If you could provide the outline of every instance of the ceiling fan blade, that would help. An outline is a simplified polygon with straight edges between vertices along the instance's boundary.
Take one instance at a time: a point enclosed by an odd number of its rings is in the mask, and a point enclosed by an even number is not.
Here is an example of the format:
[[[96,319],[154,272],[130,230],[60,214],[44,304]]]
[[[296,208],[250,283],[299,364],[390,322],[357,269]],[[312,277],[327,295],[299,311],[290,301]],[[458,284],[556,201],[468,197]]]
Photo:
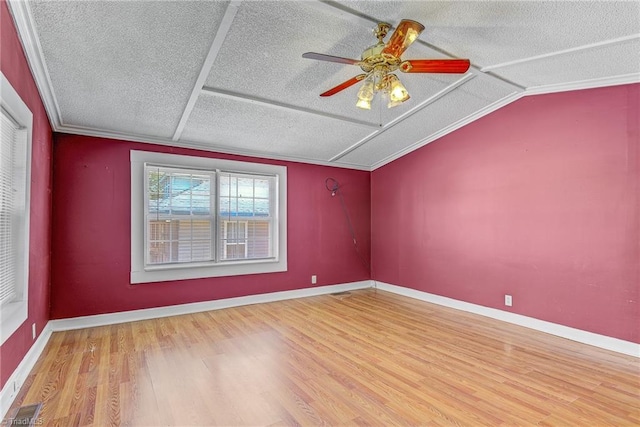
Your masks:
[[[400,70],[409,73],[459,73],[461,74],[467,72],[470,67],[470,61],[467,59],[417,59],[413,60],[409,60],[405,61],[400,64]]]
[[[322,97],[326,97],[331,96],[357,83],[365,78],[367,74],[360,74],[325,92],[319,95]]]
[[[325,61],[340,63],[352,65],[356,65],[361,62],[358,60],[347,58],[339,57],[323,54],[311,52],[307,52],[302,55],[303,58],[318,60]]]
[[[421,24],[412,20],[402,20],[382,51],[382,53],[388,54],[399,58],[405,50],[416,40],[425,27]]]

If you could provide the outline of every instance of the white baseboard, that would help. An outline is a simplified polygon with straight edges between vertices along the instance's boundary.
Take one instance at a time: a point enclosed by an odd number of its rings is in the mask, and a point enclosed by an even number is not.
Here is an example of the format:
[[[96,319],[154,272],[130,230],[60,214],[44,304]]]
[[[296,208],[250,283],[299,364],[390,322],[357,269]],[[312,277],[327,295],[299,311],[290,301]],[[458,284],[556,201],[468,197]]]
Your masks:
[[[373,286],[373,282],[369,280],[363,281],[323,286],[239,297],[217,300],[169,306],[105,314],[54,320],[48,321],[52,331],[62,331],[144,320],[209,311],[240,306],[314,296],[359,289],[369,288]]]
[[[375,287],[381,290],[436,304],[477,314],[526,327],[586,344],[640,358],[640,344],[630,342],[520,315],[428,293],[408,288],[370,280],[357,282],[301,289],[179,305],[65,319],[50,320],[0,392],[0,415],[4,418],[24,382],[43,351],[53,332],[100,326],[215,310],[246,305],[279,301]]]
[[[43,351],[53,332],[116,324],[121,323],[187,314],[233,307],[329,294],[373,287],[373,282],[369,280],[364,281],[277,292],[225,299],[163,307],[137,310],[115,313],[54,320],[49,321],[36,341],[6,383],[4,387],[0,392],[0,420],[5,417],[24,382]]]
[[[15,370],[9,378],[0,392],[0,420],[5,417],[14,400],[35,364],[38,360],[51,336],[52,332],[48,322],[41,333]]]
[[[374,286],[378,289],[439,305],[481,315],[532,329],[586,344],[624,354],[640,358],[640,344],[635,343],[586,331],[525,316],[492,308],[482,306],[400,286],[388,284],[383,282],[376,281]]]

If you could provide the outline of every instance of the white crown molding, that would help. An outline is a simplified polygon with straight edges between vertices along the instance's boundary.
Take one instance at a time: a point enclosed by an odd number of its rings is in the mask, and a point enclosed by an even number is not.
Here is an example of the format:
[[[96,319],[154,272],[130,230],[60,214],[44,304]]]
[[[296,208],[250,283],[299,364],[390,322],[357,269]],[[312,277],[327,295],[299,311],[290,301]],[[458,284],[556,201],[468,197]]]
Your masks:
[[[21,0],[7,0],[7,3],[17,29],[19,37],[25,53],[26,58],[40,94],[52,127],[55,132],[62,123],[62,115],[58,104],[45,60],[41,44],[35,28],[35,23],[28,2]]]
[[[517,314],[445,297],[405,287],[375,281],[375,288],[411,298],[475,314],[510,323],[596,347],[635,357],[640,358],[640,344],[590,332]]]
[[[179,140],[196,103],[200,95],[202,89],[231,27],[241,3],[241,0],[232,0],[228,5],[209,50],[199,74],[189,99],[186,105],[178,125],[173,136],[173,140]]]
[[[523,92],[514,92],[459,120],[419,141],[372,165],[371,170],[375,170],[422,147],[427,144],[436,140],[470,123],[519,99],[523,96]]]
[[[6,415],[22,386],[41,355],[53,332],[49,322],[45,326],[40,335],[31,347],[18,366],[11,375],[0,392],[0,419],[3,419]]]
[[[524,95],[535,95],[578,90],[589,89],[612,86],[629,84],[640,83],[640,73],[633,73],[623,75],[610,77],[600,78],[578,81],[564,83],[536,86],[530,87],[525,91]]]
[[[515,65],[519,65],[527,62],[543,60],[552,57],[578,52],[610,45],[618,44],[637,39],[640,39],[640,34],[633,34],[635,35],[626,36],[579,46],[572,48],[556,51],[534,56],[519,59],[482,67],[480,70],[484,72],[500,68],[504,68]]]
[[[96,137],[108,139],[114,139],[124,141],[151,144],[217,153],[250,157],[256,158],[256,161],[267,160],[292,162],[357,170],[368,171],[372,171],[368,166],[343,162],[333,162],[299,157],[279,155],[275,155],[268,153],[237,149],[185,140],[174,141],[172,139],[107,131],[85,127],[62,125],[55,132],[84,136]]]

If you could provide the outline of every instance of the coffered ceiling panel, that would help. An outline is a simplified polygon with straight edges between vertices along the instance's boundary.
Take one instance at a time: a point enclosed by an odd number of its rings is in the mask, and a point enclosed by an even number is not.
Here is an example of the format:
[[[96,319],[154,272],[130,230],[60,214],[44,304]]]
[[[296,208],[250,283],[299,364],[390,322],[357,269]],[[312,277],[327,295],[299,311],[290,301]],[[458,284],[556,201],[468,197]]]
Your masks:
[[[357,66],[302,59],[301,54],[305,52],[319,52],[347,58],[360,59],[361,50],[377,42],[372,32],[373,23],[365,20],[354,21],[346,19],[333,8],[320,9],[309,2],[280,2],[276,8],[271,2],[251,2],[241,4],[232,26],[205,83],[204,87],[244,96],[259,94],[261,98],[288,104],[294,107],[303,107],[374,123],[379,123],[379,115],[355,107],[359,86],[354,86],[337,96],[320,98],[321,93],[361,73],[361,69]],[[456,77],[444,74],[406,75],[401,77],[412,95],[420,98],[431,95],[442,85],[455,81]],[[445,58],[444,55],[425,46],[414,45],[405,57]],[[408,105],[386,111],[384,120],[389,121],[406,112]],[[252,47],[250,56],[246,55],[248,45]]]
[[[563,84],[569,83],[573,81],[581,81],[605,78],[614,74],[623,75],[640,73],[640,37],[626,41],[563,54],[546,57],[527,62],[508,65],[492,70],[495,74],[520,83],[528,87]]]
[[[470,57],[474,64],[482,67],[592,44],[640,33],[640,1],[594,1],[590,2],[574,1],[400,1],[396,2],[376,1],[347,2],[347,6],[354,11],[371,16],[384,16],[392,22],[408,17],[424,24],[426,28],[419,39],[460,57]]]
[[[384,128],[368,141],[340,159],[345,162],[354,163],[372,164],[376,166],[386,163],[404,153],[409,152],[441,136],[442,130],[451,127],[455,128],[479,111],[489,112],[491,105],[507,98],[515,93],[504,85],[498,84],[490,78],[481,75],[469,79],[463,80],[457,88],[442,96],[435,99],[397,125]]]
[[[327,161],[340,150],[345,141],[358,140],[375,131],[375,127],[350,123],[331,118],[298,111],[289,111],[265,105],[256,105],[250,102],[245,102],[223,97],[203,95],[198,101],[191,115],[183,134],[186,140],[197,142],[204,146],[211,144],[213,148],[220,147],[226,151],[232,146],[236,152],[269,157],[284,157],[294,159],[304,159],[310,157]],[[322,142],[308,136],[322,134]]]
[[[364,169],[372,170],[525,95],[640,82],[640,2],[636,1],[356,1],[290,0],[88,1],[7,0],[54,131],[100,136]],[[358,109],[355,105],[362,81],[330,97],[318,95],[364,72],[358,65],[303,59],[305,51],[358,60],[365,49],[377,42],[372,30],[379,21],[392,24],[386,43],[402,18],[421,22],[426,28],[402,55],[402,60],[468,58],[472,65],[466,74],[425,74],[396,72],[411,98],[390,110],[380,91],[373,100],[370,111]]]
[[[29,2],[44,58],[60,113],[61,124],[84,128],[100,129],[122,133],[172,137],[226,7],[225,2],[69,1]]]

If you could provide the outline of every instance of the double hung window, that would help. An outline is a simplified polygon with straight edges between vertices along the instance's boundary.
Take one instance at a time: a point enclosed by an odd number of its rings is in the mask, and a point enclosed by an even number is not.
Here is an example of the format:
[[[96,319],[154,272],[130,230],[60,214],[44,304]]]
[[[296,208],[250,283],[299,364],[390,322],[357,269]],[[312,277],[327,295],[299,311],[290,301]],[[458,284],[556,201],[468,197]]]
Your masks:
[[[285,196],[286,168],[277,166],[203,158],[195,158],[157,153],[132,152],[132,263],[132,283],[188,278],[286,271],[286,241],[283,237],[286,229],[286,211]],[[143,199],[142,218],[134,212],[139,196]],[[142,171],[142,193],[138,194],[136,181],[140,167]],[[135,240],[142,234],[142,245]],[[135,255],[141,248],[143,257]]]
[[[31,141],[33,117],[30,111],[3,75],[0,72],[0,326],[0,343],[4,342],[28,317],[29,236]]]

